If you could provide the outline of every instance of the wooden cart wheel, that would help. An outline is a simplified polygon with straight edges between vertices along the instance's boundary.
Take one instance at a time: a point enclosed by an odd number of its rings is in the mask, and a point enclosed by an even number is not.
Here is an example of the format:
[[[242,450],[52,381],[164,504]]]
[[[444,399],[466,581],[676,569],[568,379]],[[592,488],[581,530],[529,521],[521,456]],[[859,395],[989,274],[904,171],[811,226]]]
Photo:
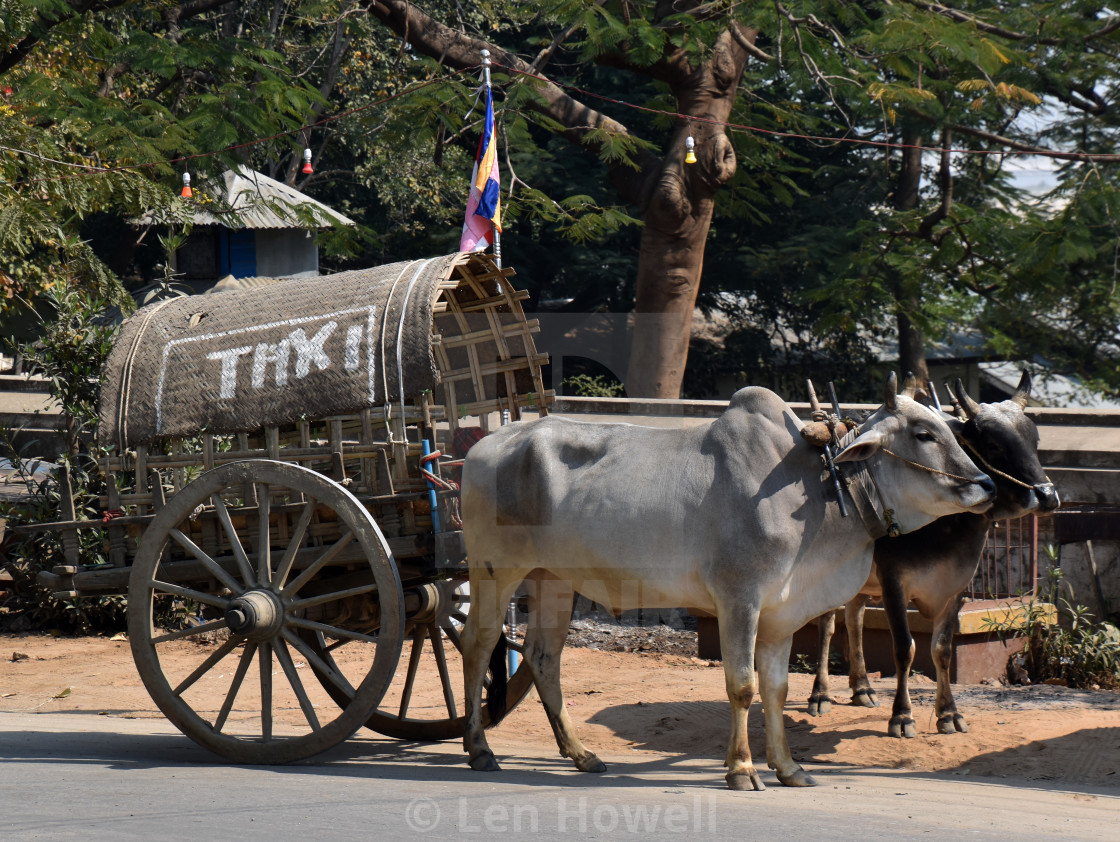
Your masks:
[[[466,620],[470,596],[459,589],[460,580],[441,580],[406,591],[405,602],[408,617],[406,628],[407,657],[402,660],[388,691],[366,723],[367,727],[387,736],[418,741],[431,741],[461,738],[465,731],[465,714],[462,701],[464,685],[460,645],[460,631]],[[532,689],[532,675],[522,656],[523,646],[508,629],[506,639],[508,648],[516,654],[518,665],[509,678],[505,712],[512,710]],[[336,652],[353,644],[344,639],[330,640],[321,633],[313,632],[304,636],[321,654],[324,661],[330,663]],[[340,705],[346,703],[346,697],[324,681],[325,688]],[[429,693],[426,700],[419,699],[418,688],[439,688],[440,693]],[[490,725],[484,708],[484,724]]]
[[[404,632],[404,609],[399,577],[383,535],[363,505],[346,489],[321,474],[298,465],[266,460],[244,460],[213,468],[172,496],[144,531],[130,575],[128,607],[129,636],[135,664],[150,695],[169,720],[194,741],[232,761],[244,763],[282,763],[310,757],[347,739],[365,723],[389,686],[399,660]],[[354,659],[323,661],[300,634],[317,633],[353,643]],[[341,706],[321,690],[323,680],[346,700]],[[224,699],[217,710],[208,700]]]

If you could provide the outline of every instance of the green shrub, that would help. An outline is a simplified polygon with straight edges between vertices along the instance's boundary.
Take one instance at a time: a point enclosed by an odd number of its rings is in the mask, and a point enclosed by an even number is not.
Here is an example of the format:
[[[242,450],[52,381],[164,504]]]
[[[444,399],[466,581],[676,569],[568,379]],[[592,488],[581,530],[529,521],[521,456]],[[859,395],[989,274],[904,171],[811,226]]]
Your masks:
[[[568,395],[586,397],[621,397],[624,393],[624,385],[616,380],[600,375],[577,374],[564,379],[563,384],[564,393]]]
[[[1073,591],[1064,578],[1061,568],[1055,566],[1050,569],[1043,595],[1031,597],[1026,604],[1026,614],[1022,622],[985,620],[989,628],[1004,642],[1021,633],[1025,638],[1023,649],[1011,656],[1018,668],[1025,672],[1032,683],[1042,683],[1048,680],[1080,688],[1120,688],[1120,628],[1107,621],[1096,622],[1086,607],[1073,602]],[[1050,604],[1058,610],[1059,623],[1050,623]]]
[[[42,459],[28,454],[36,444],[25,445],[22,453],[15,445],[16,430],[0,428],[0,435],[16,476],[23,481],[26,492],[25,500],[0,502],[0,516],[7,521],[8,532],[3,549],[3,561],[15,583],[12,594],[0,606],[0,623],[12,629],[53,628],[70,632],[87,633],[94,630],[124,628],[124,598],[104,597],[59,601],[35,581],[37,573],[65,562],[61,533],[44,530],[18,534],[10,531],[14,526],[65,520],[60,472],[68,474],[77,519],[96,519],[101,515],[99,498],[104,490],[104,479],[98,465],[99,452],[92,443],[98,416],[100,377],[116,328],[103,317],[108,303],[74,287],[49,290],[43,300],[54,310],[54,318],[43,323],[41,340],[17,346],[28,372],[46,377],[51,395],[62,409],[64,447],[57,468],[44,473]],[[104,537],[101,529],[84,529],[77,532],[81,565],[106,564]]]

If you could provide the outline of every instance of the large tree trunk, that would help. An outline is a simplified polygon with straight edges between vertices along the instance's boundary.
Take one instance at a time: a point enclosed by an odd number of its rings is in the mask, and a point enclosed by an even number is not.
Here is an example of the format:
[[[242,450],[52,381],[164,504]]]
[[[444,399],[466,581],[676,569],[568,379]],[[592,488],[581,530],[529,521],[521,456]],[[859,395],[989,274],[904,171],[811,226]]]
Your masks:
[[[716,191],[734,175],[736,164],[733,148],[724,131],[749,54],[763,55],[753,44],[757,33],[732,23],[717,40],[704,64],[693,67],[686,52],[672,48],[652,65],[634,66],[622,54],[600,57],[601,62],[664,81],[676,95],[678,113],[686,115],[666,145],[663,157],[642,151],[636,164],[620,161],[607,165],[611,180],[624,200],[635,205],[644,224],[637,275],[636,326],[626,387],[630,396],[679,398],[688,350],[692,316],[699,287],[705,245]],[[525,103],[565,127],[559,134],[589,153],[597,154],[601,144],[596,133],[629,134],[625,125],[596,111],[540,76],[555,46],[542,51],[533,65],[495,45],[443,25],[406,0],[368,0],[367,11],[419,50],[449,67],[476,67],[482,47],[489,50],[497,64],[537,76],[539,100]],[[658,4],[658,15],[704,13],[702,4],[686,0]],[[685,142],[690,131],[696,143],[697,164],[685,164]]]
[[[680,128],[661,164],[660,172],[654,180],[645,175],[648,199],[639,206],[645,226],[642,234],[637,279],[635,329],[626,384],[627,393],[632,397],[679,398],[686,365],[693,314],[701,280],[704,252],[717,190],[735,175],[736,154],[721,125],[728,120],[748,54],[728,32],[718,40],[708,63],[681,75],[674,86],[681,112],[706,122],[692,124],[691,131],[696,143],[696,164],[684,163],[688,125]]]
[[[903,375],[912,373],[917,379],[923,392],[930,378],[925,352],[925,339],[922,329],[911,321],[909,313],[919,311],[921,306],[921,291],[908,289],[896,281],[895,289],[896,303],[896,320],[898,335],[899,366]],[[893,205],[898,210],[912,210],[918,206],[921,175],[921,134],[912,128],[903,131],[902,163],[896,188],[893,198]]]

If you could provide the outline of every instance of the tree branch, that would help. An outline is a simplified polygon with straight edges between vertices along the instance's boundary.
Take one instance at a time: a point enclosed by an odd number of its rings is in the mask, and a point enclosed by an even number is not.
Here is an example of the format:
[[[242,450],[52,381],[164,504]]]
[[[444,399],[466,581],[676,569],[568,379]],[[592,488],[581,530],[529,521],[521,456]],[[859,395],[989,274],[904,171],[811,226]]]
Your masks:
[[[488,49],[495,63],[525,74],[533,73],[532,66],[518,56],[482,39],[455,30],[437,21],[405,0],[373,0],[366,5],[369,13],[404,39],[419,51],[451,68],[464,69],[479,66],[481,49]],[[587,138],[595,131],[631,136],[626,126],[576,100],[551,81],[536,75],[528,83],[533,85],[539,99],[530,102],[528,107],[566,127],[561,136],[589,152],[597,152],[602,145]],[[642,153],[641,170],[654,166],[657,158],[651,153]],[[625,199],[640,204],[641,196],[629,189]],[[620,163],[607,165],[611,171],[626,166]]]

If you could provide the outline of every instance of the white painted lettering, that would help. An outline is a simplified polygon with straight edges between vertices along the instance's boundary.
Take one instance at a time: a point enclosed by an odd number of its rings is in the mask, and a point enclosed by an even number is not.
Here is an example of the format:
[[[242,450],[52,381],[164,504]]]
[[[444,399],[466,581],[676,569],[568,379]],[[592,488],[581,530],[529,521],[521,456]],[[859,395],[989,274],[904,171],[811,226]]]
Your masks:
[[[254,388],[261,389],[264,384],[266,368],[269,363],[273,363],[275,367],[275,382],[277,386],[285,386],[288,381],[288,362],[292,345],[289,339],[285,339],[277,343],[259,343],[254,350],[251,378],[251,383]]]
[[[302,328],[295,328],[287,338],[296,352],[295,376],[301,379],[307,376],[313,361],[319,371],[324,371],[331,365],[331,361],[323,348],[326,341],[337,327],[337,321],[328,321],[309,341]]]
[[[220,399],[230,399],[236,396],[237,363],[240,357],[253,351],[253,346],[242,346],[240,347],[214,352],[207,354],[207,359],[221,360]]]
[[[349,372],[357,371],[360,366],[360,350],[362,335],[364,328],[362,325],[353,325],[348,328],[346,337],[345,348],[345,369]]]

